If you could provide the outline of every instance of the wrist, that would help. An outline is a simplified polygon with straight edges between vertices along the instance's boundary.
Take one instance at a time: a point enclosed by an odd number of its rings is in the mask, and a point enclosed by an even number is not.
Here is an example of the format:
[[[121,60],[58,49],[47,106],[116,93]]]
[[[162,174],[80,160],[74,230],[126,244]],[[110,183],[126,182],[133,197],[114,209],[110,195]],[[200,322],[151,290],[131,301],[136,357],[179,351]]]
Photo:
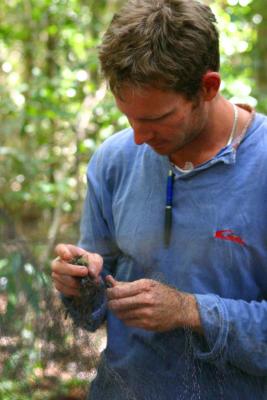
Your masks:
[[[200,315],[198,307],[197,302],[194,295],[182,292],[178,292],[179,300],[179,305],[178,320],[177,324],[179,328],[188,328],[200,334],[203,334],[203,329],[201,324]]]

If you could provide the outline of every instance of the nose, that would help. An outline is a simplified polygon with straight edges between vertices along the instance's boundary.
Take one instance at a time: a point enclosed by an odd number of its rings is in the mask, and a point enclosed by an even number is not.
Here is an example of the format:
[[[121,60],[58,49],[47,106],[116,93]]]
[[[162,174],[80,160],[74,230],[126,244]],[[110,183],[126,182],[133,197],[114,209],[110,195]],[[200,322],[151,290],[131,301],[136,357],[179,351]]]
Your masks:
[[[141,145],[147,142],[152,139],[154,135],[153,135],[152,131],[147,125],[140,122],[135,122],[131,121],[130,123],[133,129],[134,133],[134,140],[137,145]]]

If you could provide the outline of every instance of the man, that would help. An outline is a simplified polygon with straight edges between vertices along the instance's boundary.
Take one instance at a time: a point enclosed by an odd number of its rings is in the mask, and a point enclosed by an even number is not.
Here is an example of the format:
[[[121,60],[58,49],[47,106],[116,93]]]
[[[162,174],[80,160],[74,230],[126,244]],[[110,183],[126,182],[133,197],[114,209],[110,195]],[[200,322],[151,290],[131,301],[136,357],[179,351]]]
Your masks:
[[[132,0],[114,17],[100,47],[100,59],[103,72],[110,86],[119,109],[127,116],[131,127],[109,138],[94,155],[88,167],[88,190],[82,222],[79,247],[61,244],[56,247],[57,257],[52,264],[54,282],[71,314],[77,322],[81,312],[72,299],[80,295],[77,277],[87,276],[87,269],[70,264],[72,257],[83,254],[90,263],[89,274],[98,285],[109,284],[97,300],[93,299],[93,312],[83,323],[93,331],[106,319],[108,342],[89,396],[90,400],[111,399],[163,400],[168,399],[267,399],[267,273],[266,250],[267,227],[266,210],[267,188],[267,122],[266,117],[255,113],[248,107],[232,104],[220,95],[219,54],[218,36],[215,18],[208,7],[194,0]]]

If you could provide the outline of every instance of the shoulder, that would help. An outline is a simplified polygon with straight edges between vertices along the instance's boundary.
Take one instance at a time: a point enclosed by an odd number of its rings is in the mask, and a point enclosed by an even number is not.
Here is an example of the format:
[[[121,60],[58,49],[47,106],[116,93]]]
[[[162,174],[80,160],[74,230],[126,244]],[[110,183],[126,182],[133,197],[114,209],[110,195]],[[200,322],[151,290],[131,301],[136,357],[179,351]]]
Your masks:
[[[246,136],[254,141],[258,143],[260,143],[267,140],[267,116],[263,114],[257,113],[255,113],[255,116],[253,121],[248,131]]]
[[[96,155],[109,155],[109,157],[116,158],[120,154],[125,154],[125,152],[135,155],[139,147],[134,142],[133,130],[131,128],[127,128],[114,134],[107,139],[101,144],[96,152]]]
[[[267,177],[266,173],[267,163],[267,116],[259,113],[256,113],[254,118],[247,132],[239,146],[237,150],[239,164],[238,165],[242,167],[240,170],[240,174],[246,176],[248,180],[251,179],[258,183],[259,187],[267,187]]]
[[[131,128],[128,128],[114,134],[103,142],[98,148],[92,157],[89,165],[95,163],[101,163],[101,167],[115,166],[123,164],[128,160],[132,160],[136,158],[140,153],[140,146],[137,146],[134,141],[133,132]]]
[[[259,113],[256,113],[253,120],[244,137],[241,143],[241,149],[246,152],[247,151],[253,151],[254,157],[265,154],[267,158],[267,116]]]
[[[104,141],[95,152],[90,161],[88,167],[88,175],[92,174],[102,180],[114,183],[119,181],[123,176],[128,175],[134,170],[134,166],[140,163],[144,156],[146,154],[151,152],[147,145],[139,146],[135,144],[132,129],[128,128],[113,135]]]

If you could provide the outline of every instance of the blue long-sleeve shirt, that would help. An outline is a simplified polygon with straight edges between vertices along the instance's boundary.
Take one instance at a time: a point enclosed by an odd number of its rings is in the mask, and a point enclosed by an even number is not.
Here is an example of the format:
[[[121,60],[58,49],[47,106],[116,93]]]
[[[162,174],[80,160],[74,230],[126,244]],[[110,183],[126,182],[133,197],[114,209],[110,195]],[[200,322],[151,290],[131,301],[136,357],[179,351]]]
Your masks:
[[[132,129],[127,129],[109,138],[94,155],[88,167],[88,188],[81,228],[81,247],[100,254],[104,257],[104,274],[111,273],[118,281],[133,281],[144,277],[158,280],[176,287],[180,291],[195,294],[204,332],[203,336],[181,329],[163,333],[155,333],[126,326],[106,309],[105,299],[88,322],[88,329],[96,329],[105,318],[107,322],[108,342],[99,369],[97,377],[92,386],[90,400],[110,399],[114,400],[217,399],[236,400],[267,399],[267,118],[257,113],[243,140],[237,148],[231,145],[224,148],[211,160],[186,173],[181,172],[171,165],[168,158],[157,154],[147,145],[138,146],[134,143]],[[174,171],[173,216],[171,239],[168,249],[164,245],[164,215],[167,177],[170,167]]]

